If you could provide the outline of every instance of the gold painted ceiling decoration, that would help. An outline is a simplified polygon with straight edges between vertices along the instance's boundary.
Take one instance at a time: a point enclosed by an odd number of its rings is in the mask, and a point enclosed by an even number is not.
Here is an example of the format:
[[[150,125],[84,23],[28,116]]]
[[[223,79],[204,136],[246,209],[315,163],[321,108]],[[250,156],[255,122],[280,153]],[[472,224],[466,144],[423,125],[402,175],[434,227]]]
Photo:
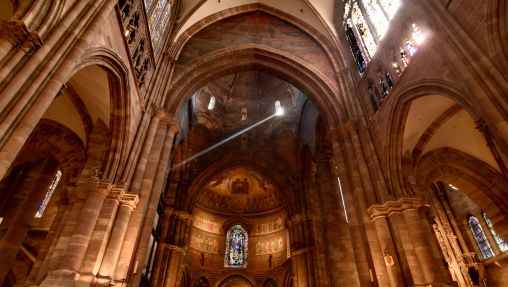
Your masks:
[[[222,172],[212,178],[209,183],[204,186],[204,189],[198,201],[199,205],[207,209],[223,213],[245,214],[246,213],[258,213],[273,210],[281,206],[279,199],[277,197],[277,192],[276,188],[267,178],[252,170],[244,167],[237,167]]]

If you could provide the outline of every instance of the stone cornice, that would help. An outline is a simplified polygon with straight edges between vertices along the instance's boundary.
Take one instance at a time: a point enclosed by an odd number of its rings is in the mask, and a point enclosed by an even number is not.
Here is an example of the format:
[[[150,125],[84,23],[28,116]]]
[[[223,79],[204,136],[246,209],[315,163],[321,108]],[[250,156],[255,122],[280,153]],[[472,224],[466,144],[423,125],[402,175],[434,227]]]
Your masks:
[[[392,201],[388,201],[382,204],[377,204],[370,206],[367,210],[367,212],[373,221],[379,218],[391,216],[394,213],[399,213],[408,210],[413,210],[429,206],[422,199],[416,198],[402,198]]]

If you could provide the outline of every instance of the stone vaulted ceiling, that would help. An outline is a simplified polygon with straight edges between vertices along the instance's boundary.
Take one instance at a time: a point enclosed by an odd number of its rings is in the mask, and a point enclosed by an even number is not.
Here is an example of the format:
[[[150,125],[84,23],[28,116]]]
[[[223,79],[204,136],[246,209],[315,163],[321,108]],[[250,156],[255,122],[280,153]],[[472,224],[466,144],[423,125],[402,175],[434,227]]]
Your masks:
[[[297,135],[303,106],[307,99],[304,94],[290,83],[262,71],[252,70],[227,75],[214,81],[210,82],[196,92],[193,98],[193,109],[196,122],[216,132],[227,134],[234,132],[251,125],[273,114],[275,101],[280,101],[285,110],[285,117],[268,123],[259,129],[268,135],[272,129],[283,127]],[[209,110],[210,100],[213,96],[215,100],[214,110]]]
[[[228,9],[248,4],[262,4],[268,7],[275,9],[306,22],[307,24],[328,37],[335,37],[336,31],[334,24],[336,15],[341,15],[343,10],[341,6],[337,4],[337,0],[186,0],[182,2],[182,12],[179,21],[179,25],[176,40],[194,24],[206,17]]]

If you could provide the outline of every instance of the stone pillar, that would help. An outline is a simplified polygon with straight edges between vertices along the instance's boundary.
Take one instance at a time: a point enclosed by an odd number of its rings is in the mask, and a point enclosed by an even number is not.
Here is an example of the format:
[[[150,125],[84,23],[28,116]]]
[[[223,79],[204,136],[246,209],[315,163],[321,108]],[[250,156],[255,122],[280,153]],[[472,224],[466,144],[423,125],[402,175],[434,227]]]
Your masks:
[[[404,266],[400,269],[404,270],[405,275],[412,274],[409,283],[406,277],[405,284],[440,286],[451,282],[448,271],[443,264],[443,261],[436,247],[432,231],[421,215],[420,210],[427,207],[421,200],[414,198],[402,198],[396,201],[388,201],[381,205],[374,205],[369,208],[369,213],[372,219],[376,224],[381,242],[387,245],[387,253],[385,256],[387,264],[395,267],[398,264],[392,251],[392,245],[388,233],[389,231],[399,243],[403,250],[399,248],[398,253],[399,260],[405,260],[409,270],[405,270]],[[393,286],[403,286],[398,274],[398,270],[391,268],[390,272],[392,284],[399,284]],[[385,221],[395,226],[391,231],[386,229],[385,225]]]
[[[94,178],[80,180],[74,192],[82,196],[74,204],[74,208],[78,216],[71,216],[70,220],[75,220],[75,222],[66,222],[73,230],[68,239],[63,242],[66,246],[55,270],[50,272],[44,281],[40,286],[64,286],[70,284],[79,278],[79,272],[85,258],[97,221],[102,210],[103,204],[106,198],[110,193],[112,189],[111,183]]]
[[[129,221],[133,210],[136,206],[138,202],[138,195],[123,193],[119,195],[120,205],[116,217],[113,230],[112,230],[108,245],[102,262],[98,276],[101,281],[111,282],[113,279],[113,274],[119,259],[122,245],[126,234]]]
[[[330,136],[333,140],[332,146],[333,156],[331,163],[335,181],[331,183],[334,187],[341,214],[348,213],[348,226],[351,234],[351,238],[361,286],[377,283],[381,286],[390,286],[388,272],[382,254],[382,249],[378,240],[375,225],[367,214],[367,207],[386,196],[386,188],[382,177],[379,172],[380,166],[369,135],[367,129],[359,123],[350,122],[346,125],[330,130]]]
[[[79,282],[89,284],[93,282],[98,271],[99,265],[103,258],[105,251],[119,206],[119,197],[123,192],[123,188],[119,187],[113,187],[111,191],[105,200],[102,207],[89,243],[86,254],[81,265]]]
[[[14,261],[24,239],[33,220],[34,216],[41,201],[44,197],[54,177],[56,171],[56,167],[54,163],[50,161],[45,161],[38,164],[29,171],[20,186],[15,191],[26,195],[20,202],[20,205],[15,208],[15,213],[11,214],[12,218],[8,218],[8,224],[6,233],[0,241],[0,285],[3,283]]]
[[[145,227],[150,226],[153,219],[155,210],[160,197],[170,164],[170,157],[174,136],[177,134],[176,123],[171,120],[165,112],[159,112],[152,121],[146,141],[150,141],[145,146],[137,165],[131,189],[132,193],[139,195],[139,202],[130,219],[127,233],[123,243],[120,258],[118,262],[113,276],[115,281],[125,281],[129,272],[133,274],[133,280],[137,282],[140,278],[139,270],[142,265],[144,254],[137,249],[146,248],[146,237],[150,234],[143,234]]]
[[[406,286],[404,280],[402,273],[401,267],[398,259],[396,247],[393,240],[390,228],[387,221],[386,217],[373,215],[372,221],[374,222],[378,240],[381,246],[381,255],[383,259],[386,268],[390,286],[399,287]]]
[[[313,270],[312,253],[314,246],[312,231],[312,224],[309,219],[302,215],[294,215],[288,222],[290,245],[291,268],[293,279],[294,287],[301,287],[318,286],[314,283],[312,274]]]
[[[163,221],[164,228],[161,232],[161,242],[156,253],[155,264],[159,269],[153,272],[154,276],[152,279],[152,286],[161,287],[179,287],[181,278],[183,264],[187,246],[190,238],[192,226],[192,217],[188,212],[172,210],[165,214]]]

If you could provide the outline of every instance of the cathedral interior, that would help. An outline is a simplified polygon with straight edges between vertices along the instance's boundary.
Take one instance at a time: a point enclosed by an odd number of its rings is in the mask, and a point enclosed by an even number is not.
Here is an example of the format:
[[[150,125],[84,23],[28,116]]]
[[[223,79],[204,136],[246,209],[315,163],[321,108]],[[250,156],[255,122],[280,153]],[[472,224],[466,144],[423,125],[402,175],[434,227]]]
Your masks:
[[[0,287],[70,286],[171,287],[251,287],[376,286],[387,287],[432,286],[479,287],[508,286],[508,41],[508,0],[0,0]]]

